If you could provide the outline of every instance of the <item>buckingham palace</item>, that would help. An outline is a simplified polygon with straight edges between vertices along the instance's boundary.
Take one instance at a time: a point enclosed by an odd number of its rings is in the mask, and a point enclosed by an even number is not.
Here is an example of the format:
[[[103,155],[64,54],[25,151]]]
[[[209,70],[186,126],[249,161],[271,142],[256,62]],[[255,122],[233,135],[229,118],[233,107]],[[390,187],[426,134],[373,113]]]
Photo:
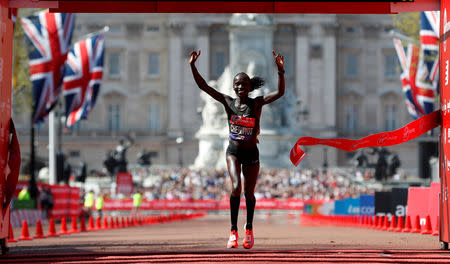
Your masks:
[[[413,120],[408,114],[400,80],[399,64],[390,32],[393,28],[391,15],[279,14],[272,15],[206,14],[76,14],[73,42],[108,25],[109,29],[105,34],[105,53],[102,83],[96,105],[88,117],[70,128],[60,128],[59,146],[73,165],[85,161],[90,169],[101,169],[107,154],[117,146],[120,139],[126,137],[134,140],[127,153],[129,164],[136,163],[136,155],[143,150],[157,153],[151,160],[154,165],[192,166],[201,163],[199,157],[209,158],[208,144],[214,141],[226,140],[226,124],[207,135],[202,133],[206,118],[219,120],[208,110],[210,106],[195,83],[188,62],[190,53],[195,50],[202,50],[196,65],[205,80],[233,96],[231,81],[237,70],[233,56],[248,57],[248,65],[243,66],[245,70],[261,71],[269,80],[276,77],[274,60],[265,63],[265,51],[273,49],[285,57],[286,99],[272,109],[271,115],[262,115],[261,144],[261,155],[267,157],[267,162],[262,158],[262,167],[294,167],[289,161],[289,152],[296,139],[303,136],[357,139],[376,133],[398,129]],[[301,165],[306,167],[339,166],[352,166],[350,162],[355,153],[322,146],[311,146],[306,148],[308,156]],[[399,156],[404,170],[416,175],[419,164],[419,138],[406,143],[387,148]],[[30,114],[14,111],[13,116],[18,131],[23,160],[28,160],[30,151]],[[36,156],[48,161],[48,120],[36,128]],[[261,53],[251,51],[252,44],[263,46]],[[237,50],[246,44],[249,52],[240,54]],[[222,167],[223,162],[209,162],[208,166]],[[248,39],[239,39],[239,32],[247,32]],[[269,85],[262,93],[276,88]],[[264,141],[272,144],[264,147]],[[270,158],[276,153],[277,159]]]

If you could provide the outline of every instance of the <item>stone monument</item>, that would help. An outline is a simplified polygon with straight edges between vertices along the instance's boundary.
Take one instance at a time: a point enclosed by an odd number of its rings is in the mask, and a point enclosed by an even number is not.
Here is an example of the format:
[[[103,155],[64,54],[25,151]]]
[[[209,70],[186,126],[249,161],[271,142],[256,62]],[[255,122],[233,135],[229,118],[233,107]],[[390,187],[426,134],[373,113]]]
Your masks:
[[[209,81],[210,86],[225,94],[236,97],[232,85],[232,81],[235,75],[240,72],[246,72],[250,77],[259,76],[265,79],[266,83],[262,88],[251,93],[249,97],[256,97],[267,93],[276,89],[278,82],[277,70],[272,53],[273,47],[273,34],[275,27],[271,16],[266,14],[233,14],[228,25],[230,44],[230,62],[218,80]],[[289,160],[289,152],[301,132],[296,120],[297,110],[297,100],[291,90],[287,89],[283,97],[269,105],[263,106],[259,139],[260,162],[262,167],[285,167],[292,166]],[[205,103],[202,112],[203,123],[196,136],[199,140],[199,153],[193,165],[197,168],[226,168],[225,151],[228,144],[228,127],[226,114],[222,105],[202,91],[201,96]]]

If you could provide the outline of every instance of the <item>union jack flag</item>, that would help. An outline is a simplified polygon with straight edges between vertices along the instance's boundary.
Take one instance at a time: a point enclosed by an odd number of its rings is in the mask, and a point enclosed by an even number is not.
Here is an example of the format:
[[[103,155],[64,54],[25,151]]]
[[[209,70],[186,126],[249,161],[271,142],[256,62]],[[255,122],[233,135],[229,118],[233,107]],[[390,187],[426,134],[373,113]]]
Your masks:
[[[51,13],[47,10],[21,19],[22,26],[30,44],[28,51],[30,60],[29,64],[30,68],[30,78],[32,83],[33,95],[33,123],[43,120],[51,110],[57,101],[57,99],[62,90],[62,81],[65,61],[69,50],[74,26],[74,15],[63,13]]]
[[[15,25],[17,19],[18,13],[18,8],[11,8],[9,9],[10,13],[10,17],[14,24]],[[14,26],[13,27],[14,29]]]
[[[420,41],[422,50],[424,54],[424,62],[429,74],[426,79],[433,83],[436,88],[439,76],[438,72],[439,66],[439,35],[440,11],[426,11],[421,13],[421,18]]]
[[[416,79],[417,93],[417,99],[422,109],[424,114],[428,114],[434,111],[434,103],[435,95],[437,91],[438,83],[439,55],[439,12],[435,11],[428,11],[426,12],[421,12],[421,24],[420,35],[421,51]]]
[[[63,82],[66,110],[66,124],[68,128],[81,119],[86,119],[88,114],[94,106],[99,92],[103,72],[104,50],[104,35],[98,35],[77,42],[70,51],[67,58]]]
[[[417,98],[416,78],[418,63],[419,62],[420,48],[416,45],[409,43],[405,50],[400,40],[394,37],[394,46],[398,56],[402,70],[400,77],[402,85],[402,89],[405,95],[405,98],[407,109],[411,116],[415,119],[423,115],[423,111],[418,103]]]

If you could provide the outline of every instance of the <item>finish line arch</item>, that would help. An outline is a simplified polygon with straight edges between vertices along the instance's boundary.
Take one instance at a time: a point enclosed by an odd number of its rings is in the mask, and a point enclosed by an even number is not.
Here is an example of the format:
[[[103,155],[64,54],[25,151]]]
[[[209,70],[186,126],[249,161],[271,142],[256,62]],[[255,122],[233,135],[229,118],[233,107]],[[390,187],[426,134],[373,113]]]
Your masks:
[[[280,0],[262,0],[258,1],[242,0],[243,1],[235,0],[230,1],[224,0],[196,0],[198,1],[184,0],[177,1],[171,0],[149,0],[129,1],[123,0],[101,1],[91,0],[93,1],[52,0],[47,1],[33,0],[9,0],[8,5],[9,8],[49,8],[51,12],[110,13],[322,13],[345,14],[383,14],[405,12],[440,10],[440,4],[439,0],[395,0],[391,1],[385,0],[349,1],[336,0],[328,2],[325,0]]]
[[[9,136],[11,113],[11,94],[13,31],[13,23],[11,19],[11,8],[49,8],[51,12],[86,13],[280,13],[304,13],[357,14],[393,14],[401,12],[412,12],[440,10],[441,14],[440,31],[441,38],[440,47],[440,69],[441,105],[449,104],[442,113],[440,143],[440,176],[441,180],[440,197],[440,232],[439,239],[447,249],[450,241],[450,211],[448,197],[448,181],[450,177],[450,146],[450,119],[450,93],[448,89],[450,51],[447,47],[448,30],[450,30],[450,25],[447,21],[447,9],[450,9],[450,0],[416,0],[394,1],[372,0],[356,2],[349,2],[336,0],[332,2],[307,0],[300,1],[292,0],[279,1],[275,0],[248,1],[204,0],[195,1],[151,0],[129,1],[119,0],[115,1],[57,0],[42,1],[38,0],[0,0],[0,34],[1,38],[0,47],[0,109],[0,198],[3,202],[8,191],[5,187],[7,162],[9,151]],[[0,246],[6,246],[2,243],[7,240],[10,223],[8,206],[0,216]]]

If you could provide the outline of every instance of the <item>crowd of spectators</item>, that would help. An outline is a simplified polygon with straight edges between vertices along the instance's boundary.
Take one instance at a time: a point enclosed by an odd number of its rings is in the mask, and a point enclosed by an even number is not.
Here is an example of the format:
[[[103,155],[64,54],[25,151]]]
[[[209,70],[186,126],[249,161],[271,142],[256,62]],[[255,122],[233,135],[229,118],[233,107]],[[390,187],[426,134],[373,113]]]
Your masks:
[[[372,193],[376,190],[367,187],[367,181],[373,177],[369,171],[363,172],[358,170],[346,169],[332,169],[324,170],[302,169],[298,170],[278,169],[261,169],[255,192],[256,199],[268,199],[272,198],[279,199],[286,199],[290,198],[301,199],[319,199],[323,200],[340,199],[352,197],[356,197],[361,194],[367,194]],[[196,170],[184,168],[180,169],[170,169],[154,168],[152,169],[138,170],[133,173],[135,179],[142,179],[143,193],[146,200],[162,199],[175,200],[173,199],[186,200],[212,199],[215,200],[228,199],[231,188],[231,184],[227,170]]]

